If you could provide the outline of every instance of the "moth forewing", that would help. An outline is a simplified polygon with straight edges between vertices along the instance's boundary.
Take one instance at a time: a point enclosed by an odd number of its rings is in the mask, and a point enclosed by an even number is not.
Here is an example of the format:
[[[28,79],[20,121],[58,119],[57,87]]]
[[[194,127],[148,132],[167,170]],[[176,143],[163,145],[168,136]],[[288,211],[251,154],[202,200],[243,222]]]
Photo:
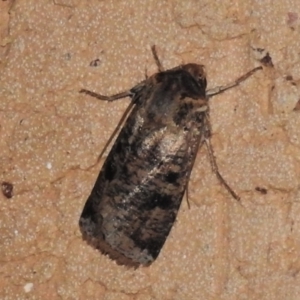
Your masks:
[[[146,79],[128,91],[112,96],[103,96],[87,90],[80,91],[102,100],[112,101],[126,97],[131,97],[133,107],[118,136],[102,168],[90,195],[87,200],[80,218],[79,225],[84,238],[91,244],[117,261],[117,263],[129,266],[149,265],[156,259],[173,225],[184,194],[199,147],[210,138],[210,126],[208,116],[208,98],[206,94],[206,78],[204,66],[196,64],[188,64],[164,71],[153,46],[153,54],[159,68],[159,72]],[[232,195],[236,196],[218,171],[211,147],[209,146],[213,169],[218,177]],[[211,92],[208,96],[212,96],[238,84],[241,80],[229,86],[225,86]]]

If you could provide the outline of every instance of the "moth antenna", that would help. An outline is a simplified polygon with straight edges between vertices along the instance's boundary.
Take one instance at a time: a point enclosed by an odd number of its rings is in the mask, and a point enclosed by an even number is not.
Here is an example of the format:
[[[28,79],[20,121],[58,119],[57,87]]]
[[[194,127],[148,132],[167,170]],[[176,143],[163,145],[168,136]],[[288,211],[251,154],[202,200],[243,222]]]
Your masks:
[[[264,69],[260,66],[249,71],[245,74],[238,78],[233,82],[224,86],[219,86],[206,91],[206,94],[208,98],[209,98],[216,95],[221,93],[229,89],[237,86],[255,73],[256,71]]]
[[[123,98],[132,96],[132,95],[131,91],[127,91],[116,94],[111,96],[107,96],[96,93],[89,90],[83,89],[82,88],[79,92],[79,93],[83,93],[98,99],[98,100],[113,101]]]
[[[164,70],[163,66],[159,59],[157,54],[156,47],[154,44],[151,48],[154,59],[158,68],[159,72],[163,72]]]

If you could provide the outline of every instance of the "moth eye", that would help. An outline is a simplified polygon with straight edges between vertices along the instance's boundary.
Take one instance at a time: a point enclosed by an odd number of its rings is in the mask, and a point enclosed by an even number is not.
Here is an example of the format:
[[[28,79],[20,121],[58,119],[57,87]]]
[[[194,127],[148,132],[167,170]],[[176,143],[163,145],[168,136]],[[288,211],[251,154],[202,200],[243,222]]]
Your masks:
[[[203,80],[205,77],[203,73],[199,73],[198,76],[199,80]]]
[[[206,89],[207,83],[206,78],[204,77],[199,77],[199,79],[198,80],[201,85],[204,89]]]

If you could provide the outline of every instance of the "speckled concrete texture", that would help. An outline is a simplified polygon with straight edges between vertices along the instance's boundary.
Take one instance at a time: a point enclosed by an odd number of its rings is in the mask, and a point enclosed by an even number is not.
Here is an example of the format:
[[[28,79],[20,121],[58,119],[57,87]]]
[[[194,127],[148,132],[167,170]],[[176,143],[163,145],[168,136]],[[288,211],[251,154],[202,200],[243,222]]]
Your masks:
[[[40,1],[8,0],[0,2],[0,181],[10,182],[14,186],[12,199],[0,194],[0,299],[10,300],[21,299],[134,299],[138,300],[159,299],[276,299],[300,300],[300,112],[294,109],[300,98],[300,0],[249,1],[170,0],[166,1],[72,0]],[[81,87],[109,95],[130,88],[156,69],[150,50],[152,43],[157,45],[159,56],[167,69],[188,62],[206,64],[209,87],[227,83],[260,64],[258,54],[269,52],[274,67],[266,67],[238,87],[216,97],[211,100],[212,142],[220,171],[241,198],[240,203],[231,198],[212,173],[207,153],[203,147],[199,152],[189,186],[190,210],[184,199],[173,229],[157,260],[148,268],[130,269],[120,266],[88,245],[82,240],[78,225],[79,216],[103,162],[89,169],[93,165],[128,104],[128,100],[106,103],[78,93]],[[98,58],[96,66],[89,65]]]

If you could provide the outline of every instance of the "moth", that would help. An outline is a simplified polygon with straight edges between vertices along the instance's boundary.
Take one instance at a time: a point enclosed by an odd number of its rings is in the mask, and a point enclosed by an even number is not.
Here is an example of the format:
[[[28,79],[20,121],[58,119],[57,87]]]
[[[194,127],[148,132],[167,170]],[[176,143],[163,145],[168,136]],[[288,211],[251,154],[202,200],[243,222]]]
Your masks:
[[[206,91],[207,86],[205,69],[203,65],[192,63],[182,65],[165,71],[156,53],[155,46],[152,46],[152,52],[157,65],[159,72],[144,80],[129,90],[112,96],[104,96],[85,89],[79,92],[107,101],[113,101],[127,97],[131,98],[131,102],[122,119],[123,126],[102,168],[90,195],[85,204],[80,218],[79,225],[84,239],[103,253],[107,254],[119,264],[135,267],[150,265],[158,256],[172,227],[185,192],[198,150],[203,144],[207,145],[213,170],[222,183],[235,199],[239,198],[219,173],[210,144],[209,99],[213,96],[238,85],[262,67],[255,68],[229,85],[219,87]]]

